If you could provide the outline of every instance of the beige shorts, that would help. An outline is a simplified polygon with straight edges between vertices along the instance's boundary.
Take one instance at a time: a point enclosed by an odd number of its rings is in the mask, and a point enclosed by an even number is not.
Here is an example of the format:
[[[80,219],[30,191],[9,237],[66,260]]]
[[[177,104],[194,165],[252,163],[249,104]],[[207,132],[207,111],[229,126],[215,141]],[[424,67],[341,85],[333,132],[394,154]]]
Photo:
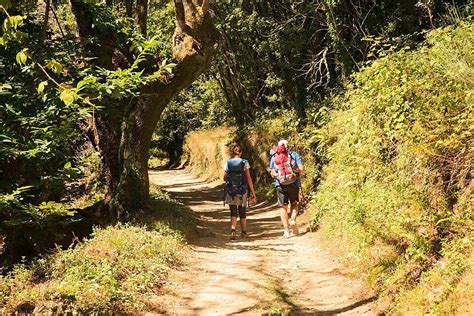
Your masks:
[[[226,193],[225,202],[225,204],[230,205],[239,205],[246,206],[247,204],[247,198],[248,194],[246,192],[243,196],[241,195],[236,195],[233,197]]]

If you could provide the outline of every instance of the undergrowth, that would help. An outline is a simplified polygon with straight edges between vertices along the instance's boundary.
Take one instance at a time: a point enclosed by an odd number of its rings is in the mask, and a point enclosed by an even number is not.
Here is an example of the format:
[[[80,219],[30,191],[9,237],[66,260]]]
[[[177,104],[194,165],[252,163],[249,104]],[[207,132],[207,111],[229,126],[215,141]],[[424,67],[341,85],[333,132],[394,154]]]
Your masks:
[[[220,127],[213,129],[196,131],[189,134],[186,138],[185,143],[184,154],[187,166],[189,170],[207,180],[213,180],[222,179],[225,161],[229,158],[229,153],[228,146],[234,139],[234,132],[233,128],[225,127]]]
[[[35,260],[28,264],[17,264],[10,273],[0,277],[0,312],[5,313],[39,313],[43,314],[58,313],[77,313],[84,314],[109,312],[133,314],[147,310],[148,299],[164,282],[171,267],[179,263],[179,257],[184,248],[183,236],[192,233],[195,227],[195,220],[190,209],[179,203],[154,187],[149,212],[137,214],[129,224],[119,224],[105,228],[95,228],[91,236],[86,240],[77,242],[68,249],[64,250],[58,248],[54,253]]]
[[[448,314],[455,311],[456,288],[465,273],[474,267],[469,258],[473,239],[474,208],[472,164],[474,160],[474,75],[474,32],[472,23],[461,23],[456,27],[452,26],[432,31],[425,46],[415,51],[403,50],[376,61],[355,75],[345,95],[334,99],[336,109],[330,114],[331,120],[324,128],[315,131],[325,148],[326,158],[329,162],[324,169],[322,183],[317,194],[313,210],[316,225],[320,225],[325,238],[335,241],[345,256],[347,263],[367,277],[371,284],[379,289],[389,301],[388,313],[423,313]]]
[[[267,278],[263,288],[264,292],[264,298],[262,298],[258,305],[254,307],[254,311],[261,315],[290,315],[296,312],[296,305],[293,301],[290,294],[288,289],[283,286],[281,280],[277,280],[273,278]]]
[[[150,206],[147,212],[135,216],[134,222],[141,225],[145,225],[150,228],[159,230],[164,227],[168,227],[185,237],[193,236],[196,234],[197,220],[192,210],[181,202],[174,199],[167,193],[161,190],[158,186],[151,184],[150,192],[151,196]]]

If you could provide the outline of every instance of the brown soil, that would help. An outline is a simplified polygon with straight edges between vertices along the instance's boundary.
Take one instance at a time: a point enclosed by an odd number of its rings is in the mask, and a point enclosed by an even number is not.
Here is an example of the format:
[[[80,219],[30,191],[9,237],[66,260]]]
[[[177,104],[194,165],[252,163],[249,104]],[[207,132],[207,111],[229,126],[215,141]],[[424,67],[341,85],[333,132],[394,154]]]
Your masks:
[[[192,208],[199,216],[199,236],[188,241],[190,248],[182,266],[172,272],[169,283],[164,286],[161,294],[150,298],[150,304],[154,306],[154,310],[169,314],[215,315],[277,313],[323,315],[346,314],[376,314],[374,307],[375,298],[363,283],[348,276],[337,259],[327,250],[321,248],[317,233],[306,232],[306,227],[300,222],[300,235],[283,240],[278,208],[275,204],[261,203],[247,211],[249,236],[232,242],[229,238],[230,226],[228,206],[224,207],[222,200],[222,185],[205,181],[180,170],[171,171],[154,171],[150,173],[150,180]]]

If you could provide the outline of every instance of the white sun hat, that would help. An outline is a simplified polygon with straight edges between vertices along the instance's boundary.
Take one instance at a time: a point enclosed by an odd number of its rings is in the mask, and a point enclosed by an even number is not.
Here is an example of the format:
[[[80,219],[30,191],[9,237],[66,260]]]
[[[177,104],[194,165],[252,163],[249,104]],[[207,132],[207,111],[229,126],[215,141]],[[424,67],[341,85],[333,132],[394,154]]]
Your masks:
[[[284,139],[283,139],[278,142],[278,146],[284,145],[286,149],[287,148],[288,150],[288,141]]]

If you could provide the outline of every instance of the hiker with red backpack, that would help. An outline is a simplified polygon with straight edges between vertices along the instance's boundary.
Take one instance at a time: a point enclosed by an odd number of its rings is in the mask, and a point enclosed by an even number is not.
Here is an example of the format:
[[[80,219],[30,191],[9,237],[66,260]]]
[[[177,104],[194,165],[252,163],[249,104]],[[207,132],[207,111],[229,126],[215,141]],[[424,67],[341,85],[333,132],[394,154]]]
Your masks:
[[[283,237],[286,238],[290,237],[289,227],[291,226],[293,235],[297,235],[299,232],[296,223],[296,218],[298,210],[299,195],[301,186],[300,177],[304,172],[303,164],[298,154],[293,151],[289,151],[288,142],[287,140],[280,140],[274,154],[271,158],[269,167],[271,175],[275,180],[275,184],[277,196],[278,204],[281,208],[280,213],[280,217],[283,225],[284,231]]]
[[[247,233],[246,226],[247,226],[246,211],[248,191],[247,184],[250,189],[252,194],[251,201],[256,202],[256,194],[253,185],[252,179],[250,175],[250,165],[248,161],[241,158],[242,152],[242,148],[238,145],[233,145],[231,152],[232,158],[227,161],[224,168],[224,179],[225,183],[224,192],[224,203],[229,205],[231,217],[231,240],[236,240],[236,235],[237,215],[240,219],[241,237],[246,237]]]

